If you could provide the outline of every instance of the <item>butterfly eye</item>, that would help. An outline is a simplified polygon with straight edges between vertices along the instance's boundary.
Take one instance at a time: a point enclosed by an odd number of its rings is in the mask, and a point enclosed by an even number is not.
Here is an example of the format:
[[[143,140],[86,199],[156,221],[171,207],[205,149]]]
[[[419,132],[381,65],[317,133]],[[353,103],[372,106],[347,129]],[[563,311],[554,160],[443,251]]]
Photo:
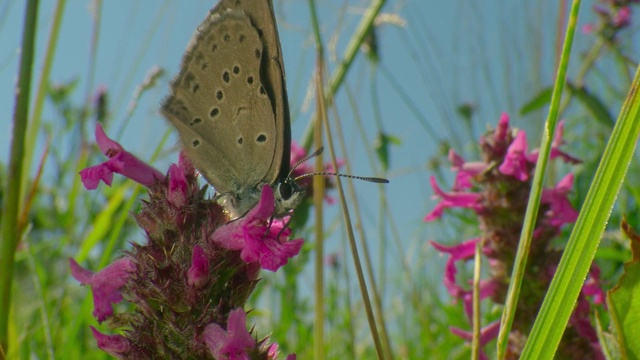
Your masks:
[[[282,199],[287,200],[291,197],[293,193],[293,189],[291,185],[288,181],[284,181],[286,182],[282,182],[278,187],[278,190]]]

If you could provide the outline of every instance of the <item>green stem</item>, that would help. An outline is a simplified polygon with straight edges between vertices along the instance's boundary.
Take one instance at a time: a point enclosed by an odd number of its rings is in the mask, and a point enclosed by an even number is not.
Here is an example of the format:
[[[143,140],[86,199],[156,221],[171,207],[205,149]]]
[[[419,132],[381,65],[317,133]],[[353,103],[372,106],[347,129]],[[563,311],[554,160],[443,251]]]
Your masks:
[[[38,0],[29,0],[26,5],[24,20],[19,75],[16,93],[11,149],[5,194],[5,199],[2,210],[2,240],[0,246],[0,360],[8,353],[8,323],[11,301],[11,294],[16,248],[21,237],[18,227],[18,216],[20,210],[21,179],[23,172],[23,160],[25,149],[25,137],[28,120],[32,73],[38,9],[39,4]]]
[[[316,209],[315,214],[315,236],[314,279],[314,358],[319,359],[325,359],[324,324],[324,319],[325,315],[324,306],[324,249],[322,205],[323,199],[322,191],[324,178],[314,177],[314,188],[313,201]],[[317,71],[316,76],[320,77],[323,69],[324,49],[319,24],[315,0],[308,0],[312,29],[314,36],[316,51],[316,60]],[[314,139],[316,146],[320,146],[322,142],[321,120],[321,115],[325,111],[319,106],[324,102],[318,101],[318,107],[316,114],[315,121],[309,122],[310,125],[315,126]],[[322,156],[318,156],[315,160],[316,170],[318,167],[322,168]],[[317,89],[322,92],[322,79],[316,79]]]
[[[360,47],[365,40],[370,28],[374,25],[374,21],[387,1],[385,0],[374,0],[373,2],[365,12],[360,23],[354,33],[349,44],[347,46],[342,62],[330,80],[327,88],[325,91],[325,99],[331,104],[330,102],[334,95],[342,84],[347,73],[354,61],[356,56],[359,52]],[[313,137],[313,125],[309,122],[303,136],[302,142],[304,149],[310,149]]]

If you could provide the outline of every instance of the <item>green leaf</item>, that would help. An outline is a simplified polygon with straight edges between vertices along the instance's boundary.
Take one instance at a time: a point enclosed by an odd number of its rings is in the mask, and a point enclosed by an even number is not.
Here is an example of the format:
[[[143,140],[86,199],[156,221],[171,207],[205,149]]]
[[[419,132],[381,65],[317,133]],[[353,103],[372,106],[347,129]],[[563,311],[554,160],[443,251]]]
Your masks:
[[[607,108],[601,100],[596,96],[590,93],[584,86],[580,87],[577,87],[568,81],[567,88],[571,94],[577,98],[589,111],[593,115],[595,120],[609,128],[613,127],[614,121]]]
[[[375,150],[379,160],[382,163],[383,171],[387,171],[389,167],[389,145],[401,145],[401,140],[397,137],[381,132],[379,132],[376,138],[375,143]]]
[[[473,104],[469,103],[465,103],[456,107],[456,110],[459,115],[462,116],[463,119],[468,122],[471,121],[473,115],[474,115],[475,111],[475,107]]]
[[[636,301],[640,296],[640,236],[623,220],[622,228],[629,238],[631,243],[632,255],[632,260],[624,264],[624,273],[620,278],[618,284],[612,290],[608,291],[607,298],[607,302],[613,326],[616,330],[619,347],[624,359],[640,359],[640,327],[640,301]]]
[[[553,87],[549,87],[545,88],[538,93],[520,109],[520,114],[525,115],[541,108],[549,104],[551,100]]]
[[[602,322],[600,319],[599,314],[600,313],[596,312],[594,318],[595,323],[595,327],[600,345],[606,359],[621,359],[622,357],[617,339],[612,333],[605,331],[602,327]]]

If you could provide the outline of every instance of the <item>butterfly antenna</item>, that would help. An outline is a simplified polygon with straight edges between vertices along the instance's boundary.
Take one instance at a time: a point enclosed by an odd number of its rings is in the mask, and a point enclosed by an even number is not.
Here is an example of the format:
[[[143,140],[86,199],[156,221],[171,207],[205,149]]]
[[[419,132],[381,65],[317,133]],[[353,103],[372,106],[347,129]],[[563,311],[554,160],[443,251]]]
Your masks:
[[[372,177],[368,177],[349,175],[331,172],[317,172],[313,173],[309,173],[301,175],[292,180],[296,181],[302,178],[310,176],[321,176],[330,175],[354,179],[361,180],[374,183],[389,183],[389,180],[382,178]],[[319,155],[323,152],[324,148],[322,146],[311,154],[296,162],[292,167],[290,171],[289,175],[301,164],[305,162],[310,159]]]
[[[310,176],[321,176],[330,175],[354,179],[361,180],[374,183],[389,183],[389,180],[383,178],[373,177],[367,177],[351,175],[344,174],[331,172],[318,172],[305,174],[299,176],[294,179],[296,181],[303,178]]]
[[[319,155],[323,152],[324,148],[322,145],[321,147],[311,154],[303,158],[298,161],[292,166],[290,171],[288,175],[289,178],[291,174],[298,166],[310,159]]]

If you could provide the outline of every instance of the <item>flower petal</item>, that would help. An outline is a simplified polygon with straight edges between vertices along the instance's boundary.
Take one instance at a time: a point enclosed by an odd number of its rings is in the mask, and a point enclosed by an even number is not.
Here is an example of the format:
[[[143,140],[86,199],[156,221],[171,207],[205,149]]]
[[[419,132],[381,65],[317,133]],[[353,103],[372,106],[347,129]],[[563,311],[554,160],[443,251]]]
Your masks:
[[[223,247],[232,250],[241,250],[241,259],[247,263],[259,262],[262,267],[268,270],[275,271],[288,262],[288,259],[298,254],[302,246],[303,240],[299,239],[287,241],[291,230],[285,228],[285,223],[281,220],[271,220],[274,209],[274,200],[273,191],[270,186],[266,185],[262,189],[261,198],[258,204],[242,218],[224,225],[214,232],[211,239]]]
[[[222,329],[218,324],[213,323],[206,325],[203,334],[203,338],[213,356],[217,359],[249,359],[247,349],[255,347],[256,343],[246,328],[246,313],[240,308],[230,311],[227,323],[227,330]]]
[[[167,199],[171,205],[177,208],[181,208],[185,205],[187,201],[188,191],[188,187],[185,174],[184,169],[179,166],[175,164],[171,164],[169,168],[169,180],[167,192]]]
[[[119,335],[109,335],[103,334],[96,329],[92,326],[90,326],[93,335],[96,340],[98,348],[102,350],[115,357],[120,358],[128,354],[131,348],[131,342],[123,336]]]
[[[506,155],[503,162],[498,169],[503,174],[512,176],[523,182],[529,180],[529,163],[526,154],[528,146],[526,138],[526,133],[523,131],[518,131],[514,140],[508,148]]]
[[[156,181],[164,178],[163,174],[125,150],[120,144],[107,137],[101,125],[98,123],[95,134],[97,143],[101,150],[110,159],[103,163],[80,171],[81,178],[83,183],[87,189],[91,190],[96,188],[100,180],[104,181],[107,185],[111,185],[114,172],[121,174],[145,186],[150,186]]]
[[[136,270],[135,265],[131,259],[125,257],[117,260],[97,273],[94,273],[81,267],[74,259],[70,259],[70,265],[73,277],[84,285],[91,285],[94,302],[94,308],[93,315],[100,322],[104,321],[113,314],[112,304],[122,301],[122,296],[118,290],[127,282],[130,273]]]
[[[433,189],[437,196],[441,198],[441,202],[437,204],[433,211],[427,215],[423,220],[427,222],[432,221],[442,216],[443,210],[446,208],[452,208],[456,207],[469,208],[478,211],[482,209],[482,205],[480,203],[481,198],[480,194],[460,192],[452,192],[446,193],[439,187],[434,176],[431,176],[430,181]]]
[[[208,281],[209,269],[208,259],[207,258],[204,250],[200,245],[195,245],[193,249],[192,256],[192,263],[187,273],[187,282],[189,286],[194,286],[199,288],[205,285]]]

